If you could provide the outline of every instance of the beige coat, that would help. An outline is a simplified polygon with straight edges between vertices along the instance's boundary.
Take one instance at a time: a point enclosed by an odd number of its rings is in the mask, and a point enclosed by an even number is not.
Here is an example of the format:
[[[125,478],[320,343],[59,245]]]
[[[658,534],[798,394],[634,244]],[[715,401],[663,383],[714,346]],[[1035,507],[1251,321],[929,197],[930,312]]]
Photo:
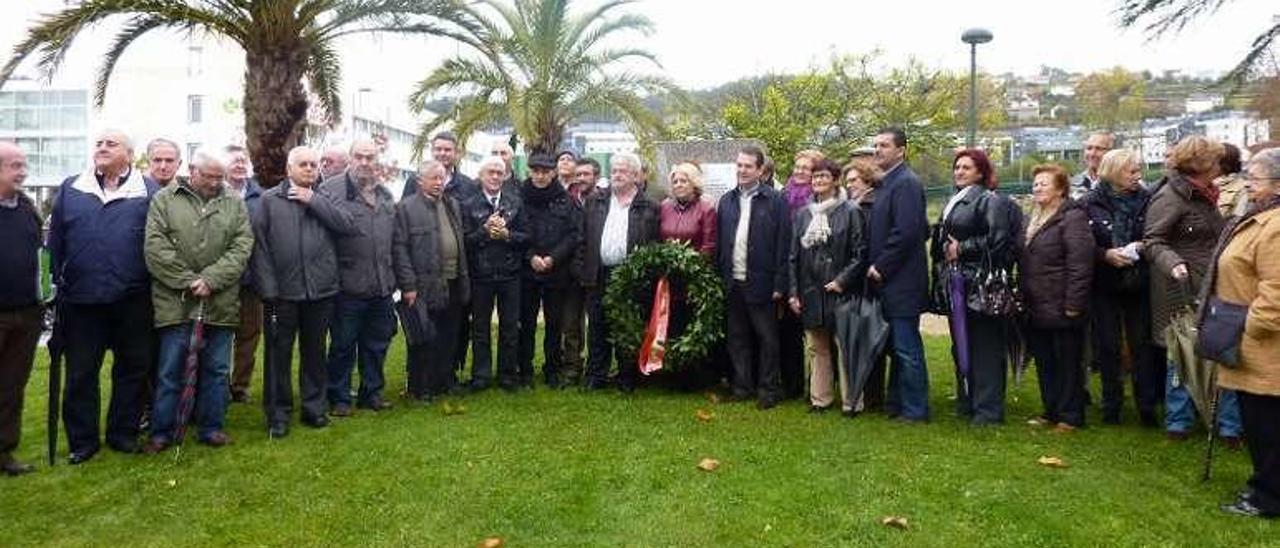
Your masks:
[[[1241,366],[1236,369],[1219,367],[1219,386],[1258,395],[1280,396],[1280,209],[1271,209],[1243,222],[1233,231],[1230,241],[1219,258],[1215,294],[1221,299],[1234,303],[1249,304],[1245,333],[1241,344]]]

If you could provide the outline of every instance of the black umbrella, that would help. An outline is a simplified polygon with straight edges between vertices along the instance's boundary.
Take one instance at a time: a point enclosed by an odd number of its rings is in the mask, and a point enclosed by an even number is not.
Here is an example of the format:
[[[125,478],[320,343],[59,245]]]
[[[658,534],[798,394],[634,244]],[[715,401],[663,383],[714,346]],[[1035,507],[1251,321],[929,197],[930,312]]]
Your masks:
[[[853,296],[841,303],[836,309],[836,336],[842,363],[848,383],[849,397],[858,398],[863,391],[877,359],[888,341],[889,325],[882,312],[879,299],[871,296]]]
[[[50,358],[49,367],[47,429],[47,456],[49,465],[54,466],[59,434],[59,416],[60,404],[62,359],[64,347],[64,336],[60,312],[61,304],[55,293],[46,302],[47,310],[45,319],[50,333],[46,346]]]

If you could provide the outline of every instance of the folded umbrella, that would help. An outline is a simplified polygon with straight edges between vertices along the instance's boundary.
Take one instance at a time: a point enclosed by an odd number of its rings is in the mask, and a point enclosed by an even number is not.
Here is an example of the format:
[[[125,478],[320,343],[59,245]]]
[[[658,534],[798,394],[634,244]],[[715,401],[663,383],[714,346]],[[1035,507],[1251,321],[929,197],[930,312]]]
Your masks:
[[[879,299],[871,296],[853,296],[838,305],[835,312],[836,328],[836,335],[841,363],[848,381],[849,398],[857,399],[865,390],[867,381],[873,370],[877,359],[888,342],[889,325],[882,312]]]
[[[955,348],[955,364],[959,375],[960,391],[962,396],[967,396],[969,392],[967,376],[970,369],[969,356],[969,343],[967,329],[966,290],[963,275],[958,268],[948,268],[947,281],[951,306],[948,317],[953,344]]]
[[[184,366],[182,391],[180,393],[177,408],[176,432],[173,442],[177,445],[181,445],[186,432],[187,425],[195,406],[196,393],[200,356],[204,343],[205,301],[201,300],[198,308],[196,317],[192,324]]]

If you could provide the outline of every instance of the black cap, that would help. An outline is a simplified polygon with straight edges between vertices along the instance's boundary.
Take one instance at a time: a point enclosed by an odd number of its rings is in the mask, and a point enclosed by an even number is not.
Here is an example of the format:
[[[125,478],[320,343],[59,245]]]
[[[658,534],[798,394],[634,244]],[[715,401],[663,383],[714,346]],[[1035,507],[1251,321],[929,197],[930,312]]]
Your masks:
[[[556,159],[546,154],[534,154],[530,156],[528,164],[529,168],[556,169]]]

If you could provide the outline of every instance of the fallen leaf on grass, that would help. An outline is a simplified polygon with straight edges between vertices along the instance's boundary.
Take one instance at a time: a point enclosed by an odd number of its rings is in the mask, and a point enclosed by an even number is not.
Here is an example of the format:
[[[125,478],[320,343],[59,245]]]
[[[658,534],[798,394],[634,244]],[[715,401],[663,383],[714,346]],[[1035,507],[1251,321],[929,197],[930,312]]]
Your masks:
[[[457,404],[446,401],[442,405],[442,410],[445,416],[449,416],[465,414],[467,410],[464,404],[458,403]]]
[[[907,530],[909,525],[906,518],[898,516],[887,516],[881,519],[881,524],[888,527],[899,528],[897,529]]]
[[[1069,466],[1059,457],[1041,456],[1037,461],[1038,464],[1052,468],[1066,468]]]
[[[721,399],[719,395],[714,392],[707,392],[706,397],[711,403],[715,404],[720,403]]]
[[[714,414],[709,411],[705,409],[698,409],[695,413],[696,419],[701,422],[710,422],[714,418]]]
[[[176,487],[177,482],[173,479],[171,479],[167,481],[167,486],[170,487]]]
[[[498,537],[491,537],[483,540],[478,546],[480,548],[500,548],[505,546],[505,542],[502,538]]]
[[[697,468],[703,471],[712,472],[716,470],[720,465],[720,461],[710,458],[704,458],[698,463]]]

